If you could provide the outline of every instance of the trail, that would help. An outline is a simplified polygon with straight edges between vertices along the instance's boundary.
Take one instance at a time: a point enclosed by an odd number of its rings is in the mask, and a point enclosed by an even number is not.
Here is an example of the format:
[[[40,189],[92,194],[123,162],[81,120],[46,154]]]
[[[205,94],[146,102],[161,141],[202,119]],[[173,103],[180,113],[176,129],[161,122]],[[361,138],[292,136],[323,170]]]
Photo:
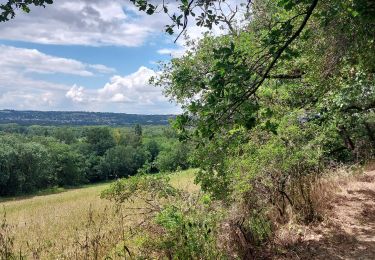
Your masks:
[[[336,194],[332,204],[332,213],[328,220],[323,224],[311,229],[311,233],[305,236],[296,246],[293,250],[293,259],[322,259],[327,260],[346,259],[375,260],[375,170],[367,172],[362,176],[346,184],[339,193]]]

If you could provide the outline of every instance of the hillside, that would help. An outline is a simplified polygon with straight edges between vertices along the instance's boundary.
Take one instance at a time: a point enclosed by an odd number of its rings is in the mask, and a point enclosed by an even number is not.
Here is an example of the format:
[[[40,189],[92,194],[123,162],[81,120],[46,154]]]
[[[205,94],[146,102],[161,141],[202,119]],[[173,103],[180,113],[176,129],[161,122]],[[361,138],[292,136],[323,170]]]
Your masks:
[[[71,125],[75,126],[82,125],[97,125],[120,126],[139,124],[146,125],[167,125],[170,119],[176,117],[173,115],[144,115],[136,114],[114,113],[91,112],[63,111],[27,111],[5,110],[0,110],[0,124],[15,123],[22,125]]]

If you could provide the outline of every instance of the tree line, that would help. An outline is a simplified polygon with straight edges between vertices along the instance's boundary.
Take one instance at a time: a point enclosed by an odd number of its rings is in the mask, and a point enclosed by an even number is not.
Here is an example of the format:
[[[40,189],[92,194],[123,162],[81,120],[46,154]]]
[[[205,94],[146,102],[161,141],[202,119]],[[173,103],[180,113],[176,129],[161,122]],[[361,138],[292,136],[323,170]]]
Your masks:
[[[53,187],[75,186],[85,184],[111,180],[136,174],[137,172],[148,173],[171,171],[188,168],[191,164],[188,144],[179,143],[175,132],[168,127],[159,126],[143,128],[139,125],[123,128],[97,127],[54,127],[34,126],[26,127],[13,124],[0,125],[0,196],[26,194]]]

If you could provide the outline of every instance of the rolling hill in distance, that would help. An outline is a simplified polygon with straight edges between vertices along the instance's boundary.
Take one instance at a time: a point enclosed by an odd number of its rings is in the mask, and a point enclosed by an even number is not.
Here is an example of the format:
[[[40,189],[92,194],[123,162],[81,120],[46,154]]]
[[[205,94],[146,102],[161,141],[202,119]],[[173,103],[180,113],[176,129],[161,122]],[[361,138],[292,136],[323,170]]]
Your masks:
[[[176,115],[152,115],[132,114],[120,113],[98,112],[68,111],[29,111],[7,110],[0,110],[0,124],[15,123],[21,125],[49,125],[53,126],[66,125],[74,126],[87,125],[99,125],[122,126],[138,124],[147,125],[168,125],[169,119],[173,119]]]

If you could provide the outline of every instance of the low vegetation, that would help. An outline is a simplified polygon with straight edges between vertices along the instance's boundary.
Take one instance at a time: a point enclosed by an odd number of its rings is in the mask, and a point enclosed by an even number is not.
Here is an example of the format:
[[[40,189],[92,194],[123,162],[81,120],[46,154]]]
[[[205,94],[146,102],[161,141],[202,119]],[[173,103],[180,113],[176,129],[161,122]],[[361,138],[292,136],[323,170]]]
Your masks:
[[[143,219],[143,215],[134,213],[127,215],[130,207],[142,207],[142,202],[138,199],[121,207],[105,199],[100,199],[100,194],[112,185],[108,183],[88,186],[76,189],[69,189],[57,194],[23,197],[17,197],[0,202],[1,221],[0,226],[0,259],[21,259],[42,259],[101,259],[109,255],[112,259],[124,259],[124,254],[128,255],[128,251],[133,255],[134,241],[130,244],[129,237],[131,228],[135,228],[138,222]],[[189,170],[165,175],[152,175],[156,178],[169,178],[171,187],[192,193],[199,192],[199,187],[193,183],[195,170]]]

